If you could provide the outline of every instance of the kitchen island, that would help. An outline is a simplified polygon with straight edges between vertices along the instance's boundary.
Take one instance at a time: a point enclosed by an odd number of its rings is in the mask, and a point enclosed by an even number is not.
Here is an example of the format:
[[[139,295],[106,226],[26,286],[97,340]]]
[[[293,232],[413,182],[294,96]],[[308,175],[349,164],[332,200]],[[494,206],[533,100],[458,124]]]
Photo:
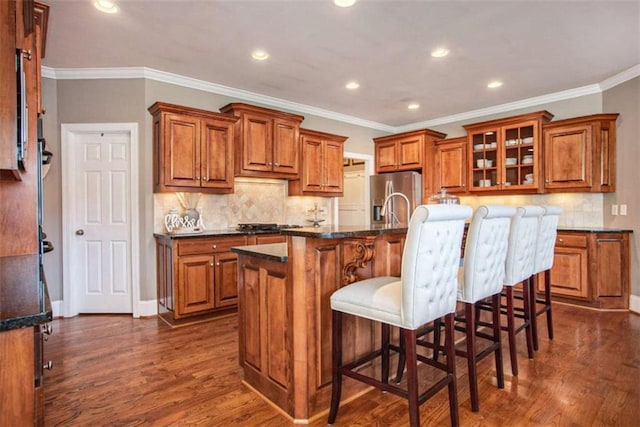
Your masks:
[[[331,388],[331,320],[330,295],[340,287],[368,277],[391,275],[400,276],[401,258],[407,229],[384,226],[367,227],[313,227],[282,230],[287,239],[287,243],[235,247],[230,250],[238,255],[239,349],[240,364],[244,372],[244,382],[273,403],[297,424],[325,415],[329,407]],[[344,323],[344,357],[354,358],[369,352],[379,339],[379,332],[372,321],[352,318]],[[369,390],[366,385],[345,378],[343,386],[343,401],[350,400]]]

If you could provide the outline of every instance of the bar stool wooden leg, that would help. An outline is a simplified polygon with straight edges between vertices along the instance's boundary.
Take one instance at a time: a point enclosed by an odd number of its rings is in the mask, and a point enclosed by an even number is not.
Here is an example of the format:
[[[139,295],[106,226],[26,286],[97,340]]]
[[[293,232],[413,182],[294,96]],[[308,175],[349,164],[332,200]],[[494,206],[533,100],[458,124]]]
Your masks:
[[[389,374],[389,355],[390,333],[390,325],[382,323],[381,326],[382,348],[382,353],[381,357],[382,361],[381,371],[381,380],[384,384],[388,384]]]
[[[523,295],[524,311],[523,315],[524,319],[525,336],[526,338],[528,355],[529,359],[533,359],[534,357],[533,336],[532,338],[531,317],[530,294],[531,293],[532,281],[530,277],[522,282]]]
[[[342,377],[342,312],[338,311],[332,310],[332,391],[330,409],[328,419],[328,424],[333,424],[335,421],[339,407],[341,395]]]
[[[451,426],[456,427],[459,425],[459,418],[458,409],[456,380],[455,361],[454,325],[454,314],[449,314],[445,316],[445,351],[448,375],[450,379],[448,386],[449,404],[450,408]]]
[[[506,286],[507,323],[507,331],[509,343],[509,348],[511,365],[512,373],[516,377],[518,374],[516,344],[515,319],[514,310],[514,305],[513,286]]]
[[[500,302],[501,296],[498,294],[492,296],[492,317],[494,341],[497,345],[494,351],[494,357],[495,361],[497,382],[498,388],[503,389],[504,387],[504,378],[501,345],[501,328],[500,324],[501,312]]]
[[[530,283],[530,291],[529,298],[530,312],[529,316],[530,320],[531,330],[533,338],[533,347],[536,352],[539,347],[538,337],[537,318],[537,275],[534,275],[529,279]]]
[[[547,322],[548,336],[551,341],[553,338],[553,323],[552,319],[551,298],[551,281],[550,270],[546,270],[544,273],[545,281],[545,296],[546,312]]]
[[[465,305],[466,333],[466,347],[469,382],[472,412],[479,412],[479,401],[477,383],[477,367],[476,344],[476,327],[475,304],[467,303]]]
[[[420,427],[419,414],[418,391],[417,366],[416,341],[416,334],[415,330],[402,329],[402,333],[405,338],[405,348],[407,367],[407,381],[408,401],[410,421],[410,426],[415,427]]]

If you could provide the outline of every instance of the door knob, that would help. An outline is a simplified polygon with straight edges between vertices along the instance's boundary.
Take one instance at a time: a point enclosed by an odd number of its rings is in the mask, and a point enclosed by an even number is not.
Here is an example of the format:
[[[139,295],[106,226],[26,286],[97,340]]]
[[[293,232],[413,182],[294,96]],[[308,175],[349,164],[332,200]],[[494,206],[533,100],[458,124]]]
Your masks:
[[[79,229],[77,230],[76,230],[75,234],[80,236],[84,235],[84,231],[83,229]]]

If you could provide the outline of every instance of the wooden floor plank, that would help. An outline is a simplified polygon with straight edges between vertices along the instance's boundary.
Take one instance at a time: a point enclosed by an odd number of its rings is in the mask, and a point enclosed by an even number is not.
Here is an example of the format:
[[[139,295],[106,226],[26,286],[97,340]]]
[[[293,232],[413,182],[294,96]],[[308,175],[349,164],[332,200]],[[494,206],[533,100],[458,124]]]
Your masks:
[[[158,319],[133,319],[129,316],[103,316],[91,315],[53,321],[54,332],[45,346],[45,360],[53,360],[54,370],[45,372],[45,426],[288,426],[291,422],[241,383],[242,373],[237,360],[238,324],[235,316],[204,323],[172,329]],[[518,338],[520,373],[518,377],[511,376],[509,357],[505,357],[505,390],[497,390],[493,358],[487,358],[479,363],[478,385],[480,394],[480,413],[471,413],[465,360],[457,359],[458,392],[461,426],[640,426],[640,316],[624,312],[601,312],[557,303],[554,307],[555,340],[547,340],[544,317],[539,317],[540,349],[533,360],[527,360],[523,337]],[[406,402],[393,395],[372,391],[340,408],[336,426],[406,426],[408,422]],[[441,392],[420,407],[423,426],[449,425],[449,418],[446,392]],[[325,416],[311,422],[310,426],[326,426]],[[507,355],[505,335],[504,350]]]

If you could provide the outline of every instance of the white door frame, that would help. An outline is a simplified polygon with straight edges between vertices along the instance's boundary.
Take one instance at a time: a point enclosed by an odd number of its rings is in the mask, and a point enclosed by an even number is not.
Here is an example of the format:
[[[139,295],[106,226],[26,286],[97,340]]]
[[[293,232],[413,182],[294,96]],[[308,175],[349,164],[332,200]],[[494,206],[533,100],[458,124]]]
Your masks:
[[[367,213],[365,226],[370,226],[370,183],[369,176],[374,175],[374,157],[373,155],[350,152],[344,152],[343,157],[346,158],[351,158],[365,161],[365,180],[364,184],[365,198],[365,209]],[[333,218],[335,218],[335,223],[339,223],[339,198],[334,197],[335,203],[333,203]]]
[[[68,171],[73,165],[68,163],[73,158],[71,148],[71,135],[75,133],[108,132],[127,132],[130,136],[130,196],[129,205],[130,209],[131,245],[131,271],[132,305],[133,317],[139,317],[140,309],[140,276],[139,253],[139,231],[138,150],[138,123],[81,123],[77,124],[61,124],[61,156],[62,212],[62,260],[63,294],[62,315],[67,318],[79,314],[75,303],[69,279],[71,270],[69,257],[64,256],[70,252],[72,229],[70,221],[70,214],[73,210],[72,201],[69,195],[75,188],[76,182],[70,182]]]

